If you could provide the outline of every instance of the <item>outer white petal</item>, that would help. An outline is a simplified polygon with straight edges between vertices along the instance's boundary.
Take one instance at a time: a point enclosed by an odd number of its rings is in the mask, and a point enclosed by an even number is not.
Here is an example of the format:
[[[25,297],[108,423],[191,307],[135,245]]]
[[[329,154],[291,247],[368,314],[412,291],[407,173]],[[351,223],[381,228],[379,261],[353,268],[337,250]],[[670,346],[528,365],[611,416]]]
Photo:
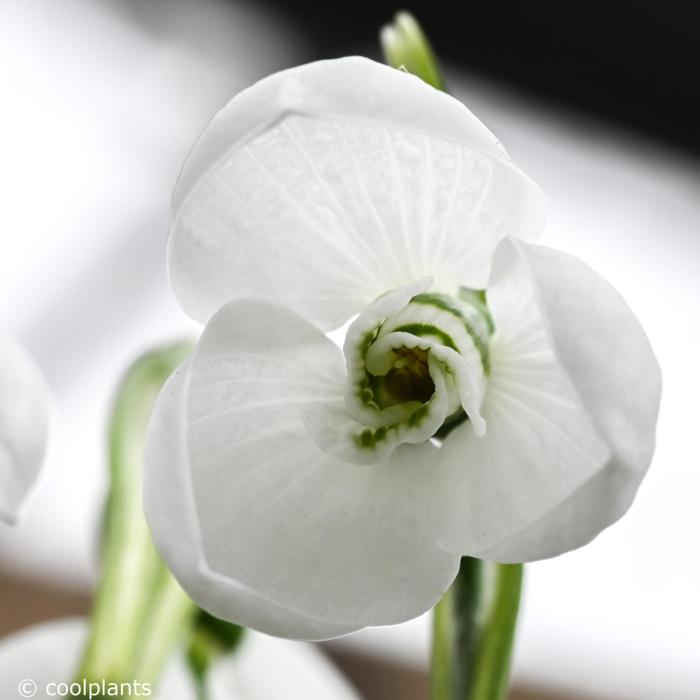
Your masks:
[[[486,282],[493,248],[507,234],[529,239],[540,232],[544,219],[544,203],[539,189],[511,163],[495,137],[459,102],[413,76],[363,58],[351,57],[305,65],[275,74],[237,95],[208,125],[185,164],[173,198],[173,223],[169,247],[170,282],[184,310],[204,323],[222,304],[245,295],[273,299],[284,289],[284,304],[328,330],[341,324],[383,293],[430,274],[443,291],[454,291],[459,283],[481,289]]]
[[[455,577],[460,557],[439,551],[433,545],[423,494],[432,486],[431,445],[399,447],[387,463],[367,466],[346,464],[323,452],[308,435],[301,419],[305,404],[320,397],[342,396],[344,371],[341,352],[321,332],[293,313],[267,302],[244,300],[226,305],[208,324],[193,358],[167,383],[156,406],[148,436],[145,507],[156,545],[185,589],[202,606],[217,616],[278,636],[314,639],[334,637],[371,624],[390,624],[410,618],[433,606]],[[409,461],[408,455],[419,457],[425,449],[425,460]]]
[[[651,461],[655,443],[655,431],[661,391],[661,376],[657,361],[643,329],[619,293],[581,261],[569,255],[543,247],[520,244],[520,249],[530,267],[543,309],[547,315],[550,333],[560,359],[572,380],[598,431],[612,448],[612,455],[606,466],[563,503],[525,530],[481,555],[487,558],[504,561],[522,558],[533,559],[550,557],[583,545],[624,514],[631,504]]]
[[[42,700],[57,697],[55,685],[47,688],[47,684],[69,683],[73,681],[88,633],[88,621],[82,618],[67,618],[33,626],[13,634],[0,641],[0,698],[7,699],[23,697],[18,691],[21,682],[28,680],[35,681],[37,692],[33,697]],[[151,697],[166,700],[195,700],[197,695],[189,673],[181,656],[177,655],[168,666],[158,684],[157,690]]]
[[[219,574],[211,570],[204,558],[199,524],[194,501],[188,454],[187,398],[189,386],[191,361],[187,360],[169,379],[160,394],[150,422],[146,452],[146,466],[144,485],[144,503],[145,513],[157,548],[190,596],[220,617],[237,618],[238,622],[247,625],[249,620],[262,620],[260,627],[271,628],[280,617],[284,617],[288,624],[301,632],[300,636],[311,638],[318,636],[318,626],[302,614],[297,614],[273,601],[231,578]],[[339,626],[328,633],[330,637],[354,630],[353,626]]]
[[[16,521],[25,498],[36,479],[45,456],[49,425],[50,404],[49,393],[44,379],[34,362],[23,349],[7,337],[0,336],[0,520],[11,523]]]
[[[440,476],[445,492],[445,519],[438,543],[453,551],[476,556],[515,535],[557,507],[599,473],[610,457],[610,449],[594,423],[558,357],[547,327],[546,318],[527,260],[519,246],[507,239],[498,247],[486,296],[496,329],[491,341],[491,372],[483,412],[488,427],[484,438],[477,438],[466,423],[449,435],[440,451]],[[514,547],[509,560],[526,562],[530,557],[530,552]],[[558,533],[545,530],[539,533],[544,542],[558,537]]]
[[[208,697],[214,700],[359,700],[359,696],[319,649],[307,643],[281,640],[248,630],[241,644],[232,656],[223,657],[215,663],[208,675]]]

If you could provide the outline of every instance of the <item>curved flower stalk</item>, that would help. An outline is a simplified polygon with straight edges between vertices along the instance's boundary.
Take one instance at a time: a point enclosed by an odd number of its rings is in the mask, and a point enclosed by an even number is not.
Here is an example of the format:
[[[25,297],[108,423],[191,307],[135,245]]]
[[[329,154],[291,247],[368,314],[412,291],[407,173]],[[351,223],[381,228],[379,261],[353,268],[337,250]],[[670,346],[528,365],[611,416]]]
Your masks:
[[[659,369],[644,332],[620,296],[587,266],[566,254],[530,244],[544,226],[545,206],[539,188],[516,168],[494,136],[459,102],[410,75],[358,57],[309,64],[271,76],[234,98],[210,123],[185,164],[175,193],[168,262],[173,289],[184,310],[206,325],[197,348],[163,388],[148,431],[145,510],[157,547],[189,595],[212,614],[279,636],[316,639],[337,636],[365,626],[401,622],[434,606],[455,578],[462,554],[511,563],[549,557],[585,544],[627,510],[652,457],[660,387]],[[348,323],[342,350],[325,333]]]
[[[278,700],[281,696],[293,700],[356,700],[357,696],[340,675],[325,659],[322,653],[310,645],[282,641],[249,631],[235,654],[218,660],[209,673],[206,697],[210,700]],[[22,682],[33,681],[36,685],[35,698],[57,697],[56,684],[76,682],[73,676],[83,646],[88,636],[88,621],[80,618],[69,618],[38,625],[14,634],[0,642],[0,696],[4,698],[20,697]],[[199,696],[183,655],[174,654],[156,688],[146,692],[143,683],[139,689],[132,687],[118,696],[123,697],[140,695],[171,700],[196,700]],[[24,685],[25,693],[32,689],[32,685]]]
[[[23,504],[37,477],[45,456],[49,428],[50,408],[49,392],[44,379],[31,357],[18,345],[8,337],[0,335],[0,520],[12,525],[17,521]]]

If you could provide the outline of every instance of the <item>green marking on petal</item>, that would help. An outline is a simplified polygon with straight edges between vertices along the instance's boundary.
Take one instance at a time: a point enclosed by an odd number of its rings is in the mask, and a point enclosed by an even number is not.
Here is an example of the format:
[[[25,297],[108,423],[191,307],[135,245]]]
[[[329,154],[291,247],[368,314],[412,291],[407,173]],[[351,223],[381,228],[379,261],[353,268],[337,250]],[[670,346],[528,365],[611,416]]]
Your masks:
[[[409,426],[414,427],[418,425],[426,418],[429,413],[429,406],[425,404],[411,414],[407,422]]]
[[[473,323],[467,318],[462,310],[452,302],[448,296],[442,294],[425,292],[412,298],[411,303],[431,306],[445,312],[462,321],[466,330],[480,355],[485,373],[490,374],[490,362],[488,344],[488,338],[482,333],[478,332]],[[493,334],[493,323],[485,302],[485,292],[481,290],[473,290],[462,287],[460,291],[460,298],[476,311],[486,324],[486,331],[488,335]]]
[[[377,445],[387,439],[392,433],[397,432],[404,424],[410,428],[417,428],[430,414],[430,408],[429,404],[423,404],[411,413],[405,422],[398,422],[377,428],[365,428],[354,437],[354,441],[357,447],[361,449],[375,449]]]
[[[373,329],[365,334],[362,339],[359,346],[360,354],[363,360],[365,359],[370,347],[377,338],[383,324],[379,324]]]
[[[431,324],[414,323],[412,324],[406,324],[392,329],[392,332],[405,332],[420,337],[432,336],[440,340],[442,344],[458,352],[457,346],[451,336],[446,333],[438,327]]]
[[[375,429],[367,428],[363,430],[357,435],[355,437],[355,444],[362,449],[372,449],[376,448],[377,444],[385,440],[390,430],[396,430],[399,424],[395,424],[391,426],[385,426]]]
[[[458,294],[460,299],[467,303],[480,313],[487,325],[489,335],[493,333],[495,329],[492,318],[488,310],[486,299],[486,294],[485,290],[477,290],[464,287],[460,287]]]
[[[460,319],[464,318],[462,312],[444,295],[436,293],[426,292],[415,296],[411,299],[411,303],[415,303],[433,306],[439,309],[447,312]]]
[[[357,396],[363,406],[376,410],[380,410],[381,406],[376,397],[377,386],[373,376],[365,370],[364,376],[357,381]],[[363,335],[358,347],[360,356],[364,362],[371,346],[377,338],[383,324],[380,323],[374,328]]]
[[[373,445],[374,441],[375,432],[369,429],[365,429],[360,433],[359,438],[359,446],[364,447],[369,447]]]

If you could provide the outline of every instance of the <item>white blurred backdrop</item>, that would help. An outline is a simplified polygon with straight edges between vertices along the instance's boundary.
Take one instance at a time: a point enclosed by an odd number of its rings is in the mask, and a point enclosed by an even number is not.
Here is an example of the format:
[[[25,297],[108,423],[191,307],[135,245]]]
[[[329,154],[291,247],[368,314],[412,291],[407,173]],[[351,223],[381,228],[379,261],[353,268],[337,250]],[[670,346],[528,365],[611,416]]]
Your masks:
[[[50,462],[18,529],[0,528],[0,570],[12,575],[35,577],[79,588],[90,587],[95,572],[96,534],[105,485],[105,422],[118,377],[136,355],[157,343],[197,333],[169,294],[164,266],[170,195],[181,162],[208,118],[238,90],[268,73],[302,61],[305,49],[281,19],[261,12],[254,4],[175,0],[165,4],[99,0],[0,0],[0,324],[26,344],[44,371],[56,398],[57,419]],[[621,291],[646,328],[662,364],[665,385],[655,462],[629,515],[587,547],[557,559],[529,565],[515,664],[516,677],[539,684],[588,692],[604,700],[689,700],[700,697],[700,507],[700,462],[697,437],[700,329],[700,163],[673,152],[470,78],[452,74],[453,90],[498,136],[519,166],[539,183],[548,197],[552,216],[543,242],[576,254],[609,279]],[[339,642],[425,665],[428,622],[423,618],[399,627],[367,630]]]

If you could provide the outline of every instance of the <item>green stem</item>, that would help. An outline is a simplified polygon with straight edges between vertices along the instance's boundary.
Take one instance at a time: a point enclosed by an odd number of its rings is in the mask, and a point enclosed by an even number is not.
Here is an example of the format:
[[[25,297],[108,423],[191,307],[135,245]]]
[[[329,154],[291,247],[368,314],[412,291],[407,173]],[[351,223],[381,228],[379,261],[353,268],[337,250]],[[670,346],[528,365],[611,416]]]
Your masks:
[[[510,661],[519,606],[523,575],[523,565],[496,564],[466,557],[462,561],[458,575],[450,589],[434,610],[431,678],[432,700],[501,700],[506,697],[509,681]]]
[[[113,410],[109,434],[110,488],[104,522],[102,566],[93,608],[90,633],[78,673],[78,679],[117,681],[138,680],[134,669],[142,669],[152,676],[157,675],[157,664],[163,660],[164,649],[156,651],[155,646],[169,646],[180,630],[174,628],[195,609],[185,594],[175,595],[171,589],[175,584],[154,548],[142,510],[143,454],[146,428],[157,395],[164,382],[191,350],[188,343],[180,343],[145,354],[128,371],[120,387]],[[156,629],[161,638],[155,643]],[[165,615],[173,619],[163,621]]]
[[[160,584],[156,589],[151,608],[142,628],[138,645],[132,658],[131,676],[143,682],[154,683],[158,679],[172,649],[174,643],[182,638],[184,631],[190,630],[198,609],[179,585],[164,564]]]
[[[425,34],[416,20],[410,13],[404,11],[395,14],[394,23],[383,27],[380,32],[380,41],[387,63],[393,67],[415,75],[439,90],[445,90],[445,86],[436,56]]]

